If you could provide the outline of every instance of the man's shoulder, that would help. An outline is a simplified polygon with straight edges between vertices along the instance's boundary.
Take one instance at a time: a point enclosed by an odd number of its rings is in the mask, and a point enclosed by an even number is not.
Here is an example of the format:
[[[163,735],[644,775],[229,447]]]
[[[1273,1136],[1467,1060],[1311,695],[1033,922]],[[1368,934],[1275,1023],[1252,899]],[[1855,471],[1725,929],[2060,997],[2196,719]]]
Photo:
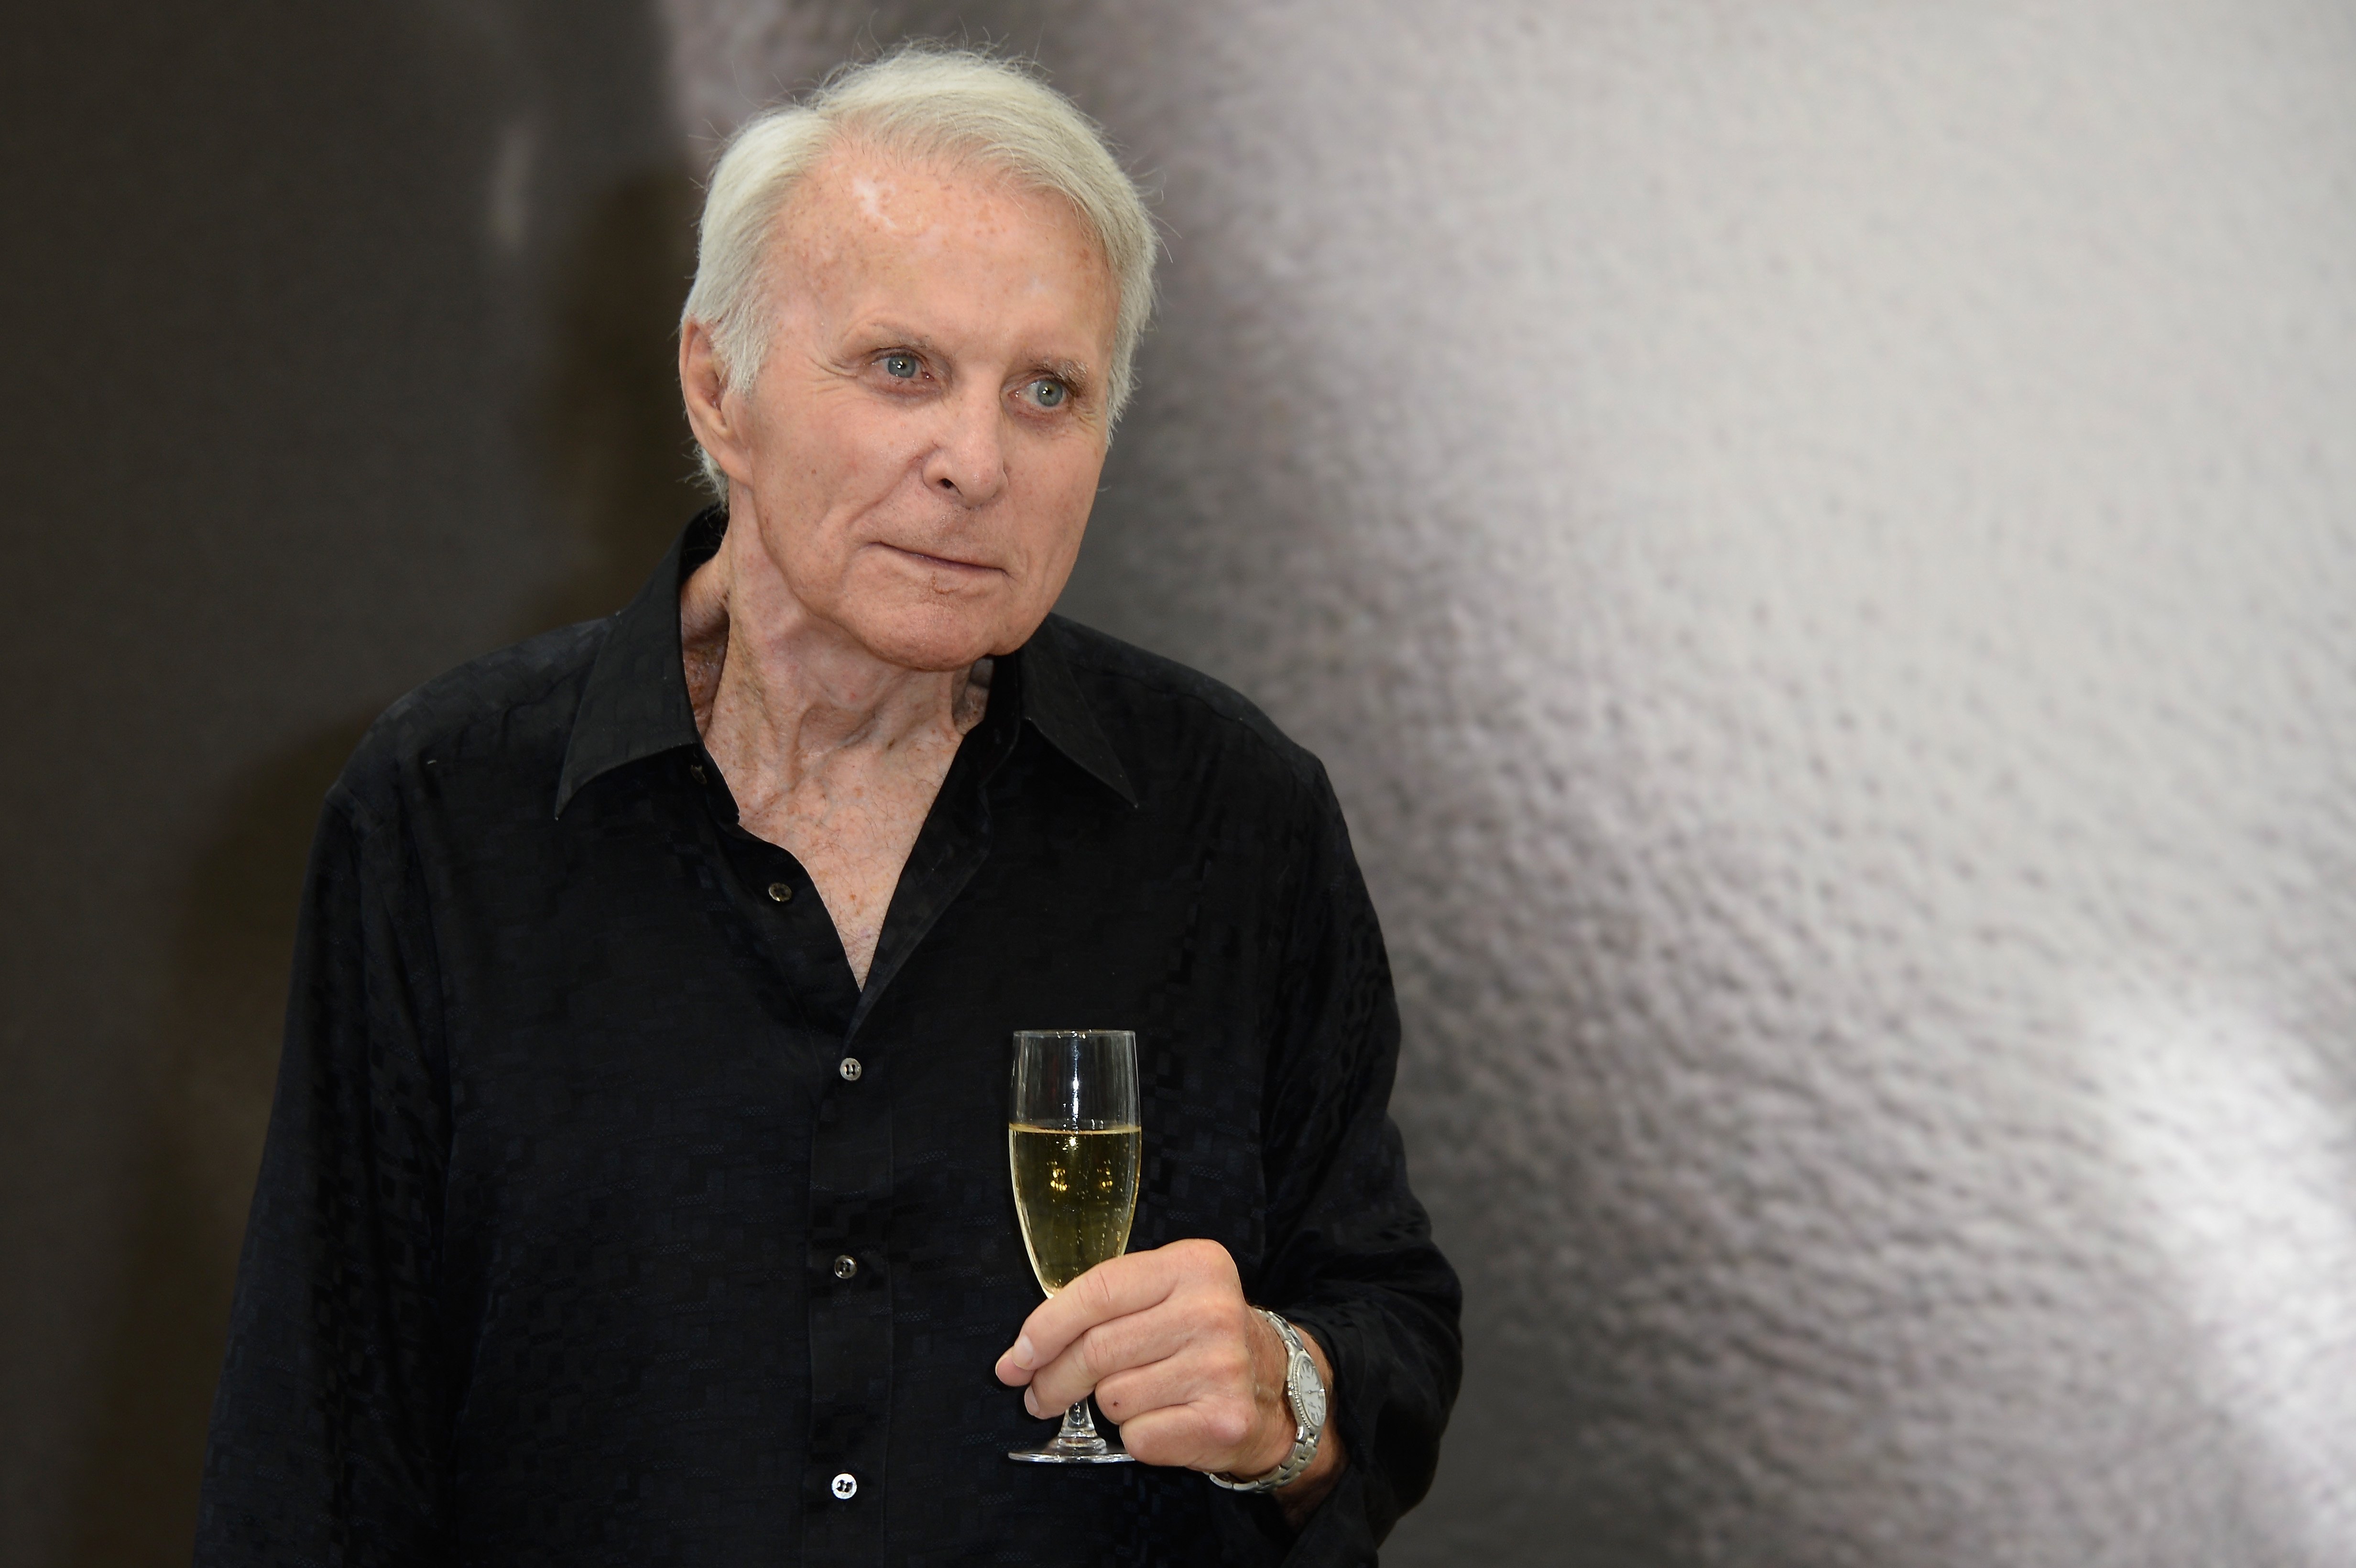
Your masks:
[[[412,690],[387,708],[365,734],[338,780],[336,794],[366,816],[383,816],[425,766],[458,768],[489,760],[520,784],[542,775],[551,798],[591,668],[612,629],[612,616],[560,627],[467,661]]]
[[[1211,676],[1064,617],[1050,616],[1047,626],[1090,709],[1124,761],[1133,764],[1140,753],[1199,757],[1208,750],[1231,769],[1281,778],[1286,784],[1322,792],[1325,772],[1316,756],[1290,738],[1249,699]]]

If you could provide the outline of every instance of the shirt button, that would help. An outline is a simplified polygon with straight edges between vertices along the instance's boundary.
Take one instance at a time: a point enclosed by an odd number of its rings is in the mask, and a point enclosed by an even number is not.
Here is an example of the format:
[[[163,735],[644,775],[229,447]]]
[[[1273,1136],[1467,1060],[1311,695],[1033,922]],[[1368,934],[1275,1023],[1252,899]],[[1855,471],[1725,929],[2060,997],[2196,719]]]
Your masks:
[[[836,1277],[841,1280],[850,1280],[858,1273],[858,1264],[855,1258],[846,1254],[838,1256],[833,1262],[833,1271]]]
[[[777,881],[770,883],[766,890],[768,895],[773,901],[782,904],[790,901],[793,895],[793,891],[790,885],[783,881]]]
[[[833,1497],[839,1500],[847,1501],[855,1497],[858,1489],[858,1479],[849,1471],[836,1474],[832,1479],[830,1488]]]
[[[851,1057],[845,1057],[839,1062],[838,1071],[841,1077],[847,1082],[856,1082],[861,1078],[863,1069],[858,1059]]]

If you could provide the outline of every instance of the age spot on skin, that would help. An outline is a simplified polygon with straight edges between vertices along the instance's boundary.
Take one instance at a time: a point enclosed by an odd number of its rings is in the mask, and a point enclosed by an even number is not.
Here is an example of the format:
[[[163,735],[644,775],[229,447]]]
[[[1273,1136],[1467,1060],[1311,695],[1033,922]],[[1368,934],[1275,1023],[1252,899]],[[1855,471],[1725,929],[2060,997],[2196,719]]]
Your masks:
[[[851,180],[852,189],[863,214],[888,232],[897,233],[899,229],[885,208],[885,199],[893,189],[891,182],[860,175]]]

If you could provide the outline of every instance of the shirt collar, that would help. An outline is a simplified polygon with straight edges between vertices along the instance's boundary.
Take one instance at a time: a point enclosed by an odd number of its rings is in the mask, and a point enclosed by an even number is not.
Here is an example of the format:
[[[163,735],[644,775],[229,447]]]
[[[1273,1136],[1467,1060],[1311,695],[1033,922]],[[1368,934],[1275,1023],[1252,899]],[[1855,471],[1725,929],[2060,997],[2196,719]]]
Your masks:
[[[684,675],[678,604],[686,577],[715,554],[726,527],[726,513],[715,505],[692,518],[633,601],[618,613],[591,667],[560,773],[553,808],[559,817],[578,791],[604,773],[661,752],[701,744]],[[1021,673],[1012,681],[1023,719],[1062,754],[1134,808],[1140,799],[1070,669],[1062,645],[1062,622],[1053,615],[1022,649],[997,661],[1001,673],[1012,663]]]
[[[1069,667],[1063,644],[1067,624],[1052,614],[1012,658],[1019,663],[1023,677],[1020,694],[1023,719],[1061,753],[1134,808],[1140,804],[1136,790]]]

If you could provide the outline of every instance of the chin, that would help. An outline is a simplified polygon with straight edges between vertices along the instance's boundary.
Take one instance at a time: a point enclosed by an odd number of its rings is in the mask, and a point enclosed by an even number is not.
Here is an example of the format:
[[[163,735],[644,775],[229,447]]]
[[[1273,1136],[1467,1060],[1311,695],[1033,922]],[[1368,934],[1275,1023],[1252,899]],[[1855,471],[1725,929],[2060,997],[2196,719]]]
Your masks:
[[[859,619],[851,628],[858,640],[880,659],[906,669],[932,671],[960,671],[981,658],[1026,640],[1024,636],[1009,636],[1000,616],[932,612]]]

